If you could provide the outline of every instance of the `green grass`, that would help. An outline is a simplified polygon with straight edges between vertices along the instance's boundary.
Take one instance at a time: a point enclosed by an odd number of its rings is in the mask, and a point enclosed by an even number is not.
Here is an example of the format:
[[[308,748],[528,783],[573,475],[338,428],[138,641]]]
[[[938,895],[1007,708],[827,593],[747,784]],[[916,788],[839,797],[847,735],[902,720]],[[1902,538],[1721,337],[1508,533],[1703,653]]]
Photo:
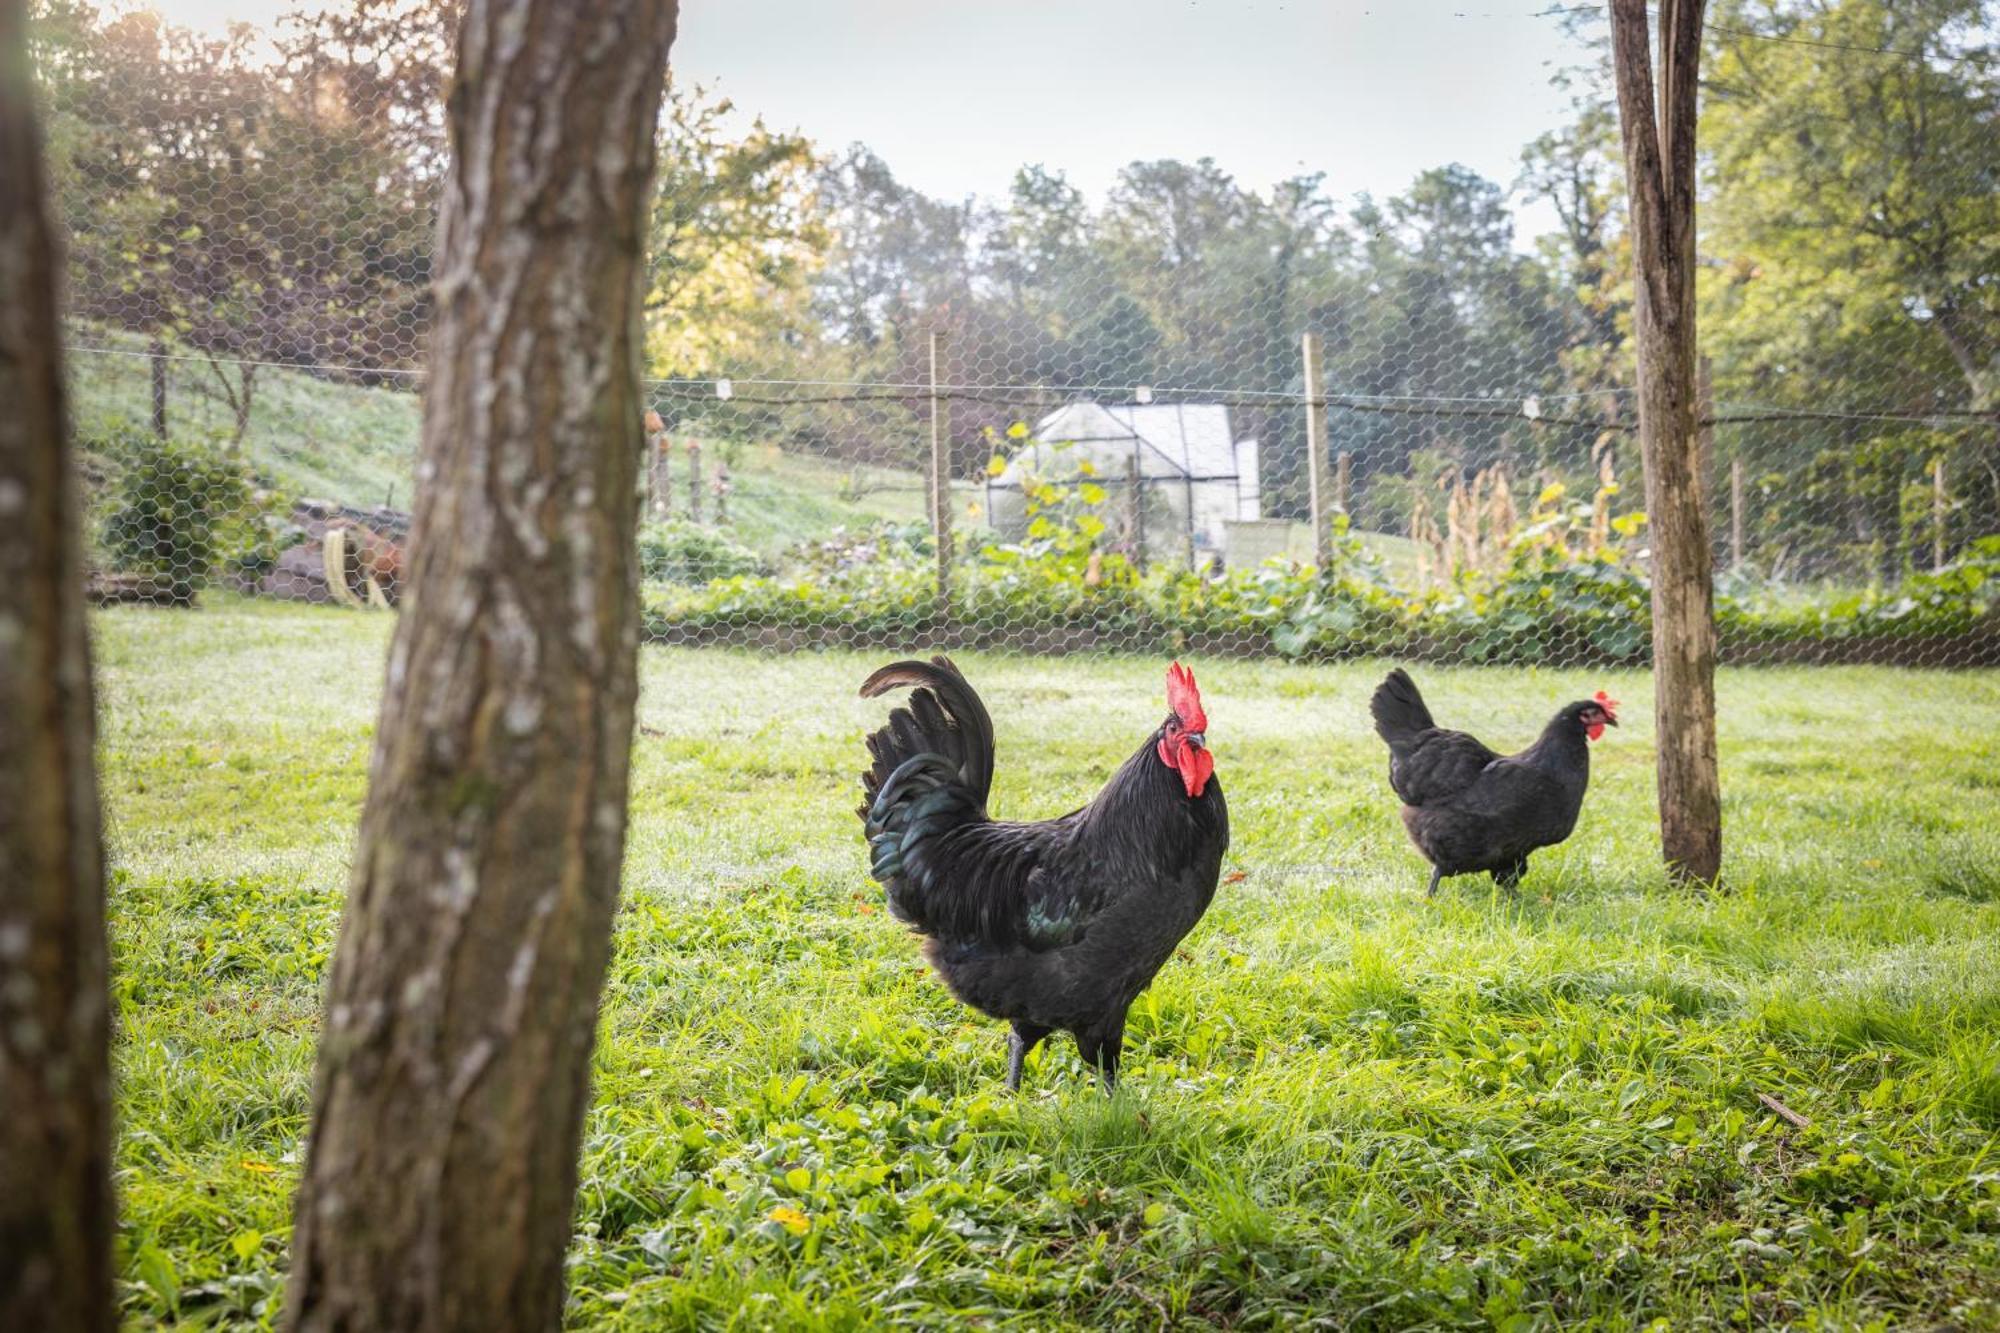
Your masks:
[[[420,423],[420,403],[416,393],[394,388],[373,388],[324,380],[299,372],[265,367],[257,373],[252,413],[242,446],[243,454],[293,496],[337,499],[351,504],[409,506]],[[72,352],[68,358],[79,434],[83,439],[150,421],[150,372],[143,339],[86,329],[79,340],[97,352]],[[175,438],[227,444],[233,432],[233,416],[214,390],[215,381],[207,365],[191,358],[169,362],[168,425]]]
[[[1506,745],[1526,740],[1556,703],[1603,686],[1627,702],[1627,724],[1597,747],[1596,780],[1574,839],[1538,859],[1518,901],[1469,878],[1424,901],[1424,868],[1403,840],[1363,708],[1379,667],[1199,662],[1235,839],[1216,905],[1132,1014],[1124,1087],[1107,1101],[1064,1040],[1037,1055],[1022,1096],[1005,1093],[1003,1030],[953,1003],[866,880],[854,807],[862,734],[883,712],[853,694],[875,657],[646,650],[626,884],[586,1139],[570,1284],[575,1327],[1131,1326],[1622,1327],[1640,1323],[2000,1328],[2000,675],[1853,669],[1724,673],[1720,688],[1731,889],[1713,897],[1666,888],[1656,867],[1647,682],[1640,675],[1423,670],[1436,711]],[[288,1203],[305,1125],[317,999],[335,930],[375,710],[387,618],[219,601],[202,613],[111,611],[99,617],[105,788],[112,823],[124,1292],[131,1319],[267,1323],[285,1264]],[[1160,662],[968,658],[999,725],[997,812],[1049,816],[1087,797],[1161,714]]]
[[[741,447],[731,468],[730,535],[768,558],[802,539],[827,536],[836,527],[863,528],[882,520],[904,523],[925,522],[927,507],[923,479],[914,471],[862,466],[843,467],[834,462],[787,453],[772,445]],[[713,499],[704,497],[705,511],[712,516]],[[684,469],[674,477],[678,489],[684,481]]]

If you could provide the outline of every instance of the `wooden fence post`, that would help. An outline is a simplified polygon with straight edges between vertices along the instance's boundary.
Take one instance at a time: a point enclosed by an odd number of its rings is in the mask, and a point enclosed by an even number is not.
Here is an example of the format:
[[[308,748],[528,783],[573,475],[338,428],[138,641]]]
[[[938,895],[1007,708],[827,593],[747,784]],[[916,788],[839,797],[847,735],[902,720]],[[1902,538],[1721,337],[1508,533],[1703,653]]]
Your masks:
[[[148,359],[150,375],[150,422],[152,431],[156,438],[163,440],[167,437],[168,371],[165,342],[162,338],[153,337],[148,344]]]
[[[1941,454],[1933,461],[1933,541],[1932,558],[1933,572],[1941,571],[1946,565],[1947,525],[1949,502],[1945,457]]]
[[[949,405],[943,393],[943,352],[946,334],[934,326],[928,334],[928,349],[930,416],[929,496],[936,557],[936,586],[939,621],[941,625],[949,622],[951,614],[952,519],[951,510],[949,427]]]
[[[1139,461],[1137,443],[1128,462],[1127,475],[1127,515],[1131,536],[1133,564],[1143,572],[1145,566],[1144,503],[1143,482]]]
[[[702,503],[702,484],[701,443],[696,439],[690,436],[683,445],[688,459],[688,514],[690,521],[697,524],[701,523]]]
[[[1330,524],[1327,509],[1330,498],[1331,486],[1327,473],[1325,419],[1319,339],[1315,333],[1307,332],[1302,337],[1310,521],[1312,527],[1315,568],[1324,574],[1331,562]]]
[[[1744,567],[1745,549],[1745,488],[1743,463],[1740,457],[1731,461],[1731,569],[1733,573],[1740,573]]]
[[[1694,297],[1697,80],[1705,0],[1661,0],[1658,96],[1648,27],[1648,0],[1610,0],[1612,42],[1635,263],[1634,328],[1638,365],[1638,408],[1653,559],[1651,568],[1658,795],[1663,856],[1674,878],[1713,884],[1721,873],[1721,816],[1715,728],[1713,558],[1702,500],[1698,433],[1695,428],[1696,311]]]
[[[649,410],[644,418],[645,432],[645,453],[650,506],[655,515],[662,520],[670,518],[671,504],[670,439],[666,433],[663,421],[656,411]]]

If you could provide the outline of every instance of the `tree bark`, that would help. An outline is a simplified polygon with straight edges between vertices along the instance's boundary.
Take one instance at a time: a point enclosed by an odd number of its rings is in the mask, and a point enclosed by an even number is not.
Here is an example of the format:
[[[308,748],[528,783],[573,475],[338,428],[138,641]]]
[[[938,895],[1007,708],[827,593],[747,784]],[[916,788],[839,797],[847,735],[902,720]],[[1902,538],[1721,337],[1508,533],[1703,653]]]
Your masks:
[[[1613,50],[1635,258],[1634,330],[1637,347],[1639,413],[1652,558],[1652,596],[1658,792],[1664,858],[1676,878],[1714,883],[1721,871],[1721,824],[1715,731],[1713,573],[1696,430],[1695,199],[1696,83],[1705,0],[1659,0],[1660,86],[1656,100],[1645,0],[1610,0]]]
[[[297,1208],[286,1321],[299,1330],[546,1330],[558,1326],[591,1051],[623,856],[638,633],[636,547],[642,414],[638,348],[642,245],[666,61],[678,17],[674,0],[470,0],[447,114],[453,152],[440,219],[437,289],[408,598],[394,637],[344,924],[330,975],[307,1155]]]
[[[0,405],[0,673],[0,1328],[76,1331],[113,1329],[111,1142],[103,859],[94,760],[94,706],[63,375],[56,286],[58,248],[49,216],[21,0],[0,0]]]

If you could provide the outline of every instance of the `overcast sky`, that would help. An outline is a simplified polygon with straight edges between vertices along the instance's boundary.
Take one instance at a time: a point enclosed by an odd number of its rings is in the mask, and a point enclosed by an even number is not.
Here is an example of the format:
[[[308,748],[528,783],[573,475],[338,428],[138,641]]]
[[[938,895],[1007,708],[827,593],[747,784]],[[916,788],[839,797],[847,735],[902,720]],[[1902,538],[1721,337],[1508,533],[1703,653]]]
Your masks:
[[[1032,161],[1060,169],[1097,197],[1121,165],[1137,158],[1212,156],[1244,184],[1261,188],[1297,172],[1322,171],[1334,196],[1397,192],[1423,168],[1456,160],[1509,185],[1523,143],[1562,118],[1563,97],[1547,85],[1551,71],[1577,58],[1540,0],[983,0],[683,0],[676,76],[708,84],[777,127],[801,130],[827,148],[865,141],[908,183],[942,197],[1002,194],[1015,166]],[[151,0],[174,18],[211,25],[230,17],[266,22],[298,0]]]

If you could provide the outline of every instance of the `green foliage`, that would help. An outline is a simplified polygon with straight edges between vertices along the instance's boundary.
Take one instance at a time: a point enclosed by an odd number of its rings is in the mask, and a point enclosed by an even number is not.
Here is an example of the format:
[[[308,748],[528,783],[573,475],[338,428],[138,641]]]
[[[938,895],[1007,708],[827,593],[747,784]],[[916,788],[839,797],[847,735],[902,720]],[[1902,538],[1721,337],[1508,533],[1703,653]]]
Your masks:
[[[1400,830],[1364,707],[1383,665],[1197,660],[1234,827],[1225,880],[1207,917],[1132,1010],[1122,1091],[1106,1100],[1066,1038],[1033,1056],[1024,1095],[1004,1094],[1005,1028],[960,1006],[934,981],[869,880],[854,807],[861,735],[887,706],[853,694],[882,651],[784,656],[649,648],[643,654],[626,883],[599,1028],[568,1271],[565,1324],[577,1328],[1295,1327],[1410,1328],[1990,1328],[2000,1317],[2000,980],[1994,775],[2000,704],[1994,673],[1841,669],[1722,671],[1720,745],[1732,829],[1728,893],[1695,895],[1667,887],[1657,862],[1649,692],[1640,673],[1430,668],[1420,679],[1437,714],[1509,749],[1530,739],[1556,702],[1603,688],[1628,701],[1623,725],[1593,750],[1593,787],[1573,839],[1538,859],[1518,901],[1468,879],[1423,899],[1424,868]],[[291,1202],[307,1126],[318,1015],[371,743],[390,619],[215,597],[190,617],[105,612],[95,626],[107,675],[102,779],[110,843],[123,1315],[132,1326],[270,1327],[283,1303]],[[971,656],[961,661],[992,707],[1001,754],[992,809],[1003,818],[1054,816],[1086,799],[1161,717],[1159,661]]]
[[[1022,469],[1019,482],[1024,505],[1025,533],[1019,542],[985,544],[979,558],[988,566],[1006,575],[1019,575],[1022,581],[1072,580],[1092,586],[1128,586],[1136,579],[1137,569],[1123,553],[1111,550],[1104,510],[1110,494],[1099,479],[1095,465],[1086,458],[1069,464],[1070,444],[1058,443],[1039,446],[1035,457],[1040,471]],[[988,475],[998,476],[1006,464],[996,452],[987,466]],[[1015,423],[1007,435],[1018,440],[1027,434],[1025,423]]]
[[[644,527],[638,539],[642,576],[651,581],[698,587],[719,579],[736,578],[761,572],[761,563],[755,553],[737,542],[723,530],[680,521]]]
[[[158,442],[130,433],[123,438],[85,443],[85,451],[126,458],[103,503],[102,548],[112,570],[149,575],[175,601],[188,604],[208,581],[228,540],[259,520],[252,509],[248,481],[241,466],[209,450],[189,445]]]
[[[1585,660],[1637,666],[1650,655],[1650,584],[1635,552],[1645,521],[1639,513],[1611,518],[1552,489],[1509,540],[1498,570],[1463,569],[1442,586],[1412,590],[1393,586],[1377,557],[1340,521],[1326,574],[1280,560],[1210,578],[1164,564],[1142,574],[1118,553],[1105,554],[1090,495],[1035,483],[1027,539],[988,547],[955,564],[953,635],[973,644],[1174,653],[1193,646],[1313,661],[1379,654],[1515,665]],[[919,527],[880,529],[794,549],[776,576],[734,578],[648,600],[647,632],[658,639],[800,647],[876,643],[938,632],[933,564]],[[1924,638],[2000,633],[2000,539],[1986,539],[1938,574],[1911,575],[1896,589],[1802,591],[1749,579],[1723,579],[1715,600],[1725,656],[1735,660],[1901,642],[1920,655]]]

